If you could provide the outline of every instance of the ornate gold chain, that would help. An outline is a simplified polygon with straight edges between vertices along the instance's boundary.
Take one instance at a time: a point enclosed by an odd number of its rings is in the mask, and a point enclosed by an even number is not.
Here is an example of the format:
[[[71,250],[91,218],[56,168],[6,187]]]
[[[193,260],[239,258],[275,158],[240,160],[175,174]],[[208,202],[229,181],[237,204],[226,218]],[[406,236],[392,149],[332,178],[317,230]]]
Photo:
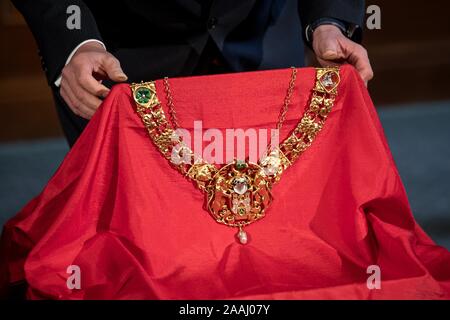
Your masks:
[[[176,129],[180,127],[178,123],[177,115],[175,109],[172,96],[171,89],[169,84],[168,77],[165,77],[163,81],[167,100],[167,104],[169,111],[169,115],[171,116],[171,120],[174,127]]]
[[[167,102],[172,124],[167,120],[157,95],[154,81],[130,85],[137,106],[136,110],[147,130],[152,141],[162,154],[177,170],[190,179],[194,181],[199,189],[206,193],[206,207],[209,212],[216,222],[232,227],[240,228],[237,234],[239,241],[243,244],[247,243],[248,239],[243,227],[263,218],[272,200],[271,190],[273,183],[279,181],[281,175],[312,143],[321,130],[334,103],[340,78],[338,68],[317,68],[315,84],[313,88],[309,105],[292,133],[277,147],[270,146],[265,155],[257,164],[237,160],[218,168],[195,155],[176,133],[175,129],[179,127],[168,80],[164,78],[164,85],[167,98]],[[295,86],[296,73],[297,69],[293,69],[287,93],[278,119],[277,128],[281,128],[285,120]]]
[[[297,73],[297,69],[293,67],[292,66],[292,70],[291,77],[287,92],[285,97],[283,106],[282,106],[277,124],[277,129],[281,129],[286,117],[293,93],[295,86],[296,77]]]

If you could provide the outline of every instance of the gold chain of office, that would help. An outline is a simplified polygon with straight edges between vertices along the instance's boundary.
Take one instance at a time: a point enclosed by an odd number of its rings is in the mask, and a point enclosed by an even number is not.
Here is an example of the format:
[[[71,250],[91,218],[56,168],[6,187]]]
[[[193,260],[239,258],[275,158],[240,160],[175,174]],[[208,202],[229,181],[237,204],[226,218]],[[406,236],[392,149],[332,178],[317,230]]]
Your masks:
[[[328,115],[333,107],[337,92],[337,88],[340,81],[339,68],[316,68],[316,78],[309,104],[297,125],[287,138],[277,146],[269,145],[265,154],[257,163],[241,160],[235,160],[219,168],[209,163],[193,152],[175,132],[179,126],[172,93],[168,78],[164,78],[163,82],[169,116],[168,120],[157,95],[155,81],[137,83],[133,83],[131,87],[137,111],[151,139],[162,155],[183,175],[195,182],[196,186],[206,194],[206,208],[215,221],[230,227],[238,228],[237,237],[240,243],[244,244],[248,242],[248,236],[244,227],[263,218],[272,200],[271,188],[274,183],[279,181],[282,174],[312,143],[323,127]],[[280,110],[277,129],[281,129],[286,117],[295,87],[297,69],[293,68],[283,105]]]

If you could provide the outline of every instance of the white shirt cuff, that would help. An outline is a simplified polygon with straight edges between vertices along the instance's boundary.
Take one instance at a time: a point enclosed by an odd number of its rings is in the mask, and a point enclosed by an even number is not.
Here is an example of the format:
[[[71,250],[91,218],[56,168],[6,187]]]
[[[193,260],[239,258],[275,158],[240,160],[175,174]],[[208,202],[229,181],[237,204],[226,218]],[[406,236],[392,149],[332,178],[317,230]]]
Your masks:
[[[65,65],[67,65],[71,60],[73,56],[80,47],[85,44],[89,42],[96,42],[100,44],[106,49],[106,48],[103,42],[99,40],[95,39],[89,39],[82,42],[78,45],[75,48],[70,54],[67,59]],[[55,86],[59,87],[61,83],[61,74],[54,83],[55,85]]]

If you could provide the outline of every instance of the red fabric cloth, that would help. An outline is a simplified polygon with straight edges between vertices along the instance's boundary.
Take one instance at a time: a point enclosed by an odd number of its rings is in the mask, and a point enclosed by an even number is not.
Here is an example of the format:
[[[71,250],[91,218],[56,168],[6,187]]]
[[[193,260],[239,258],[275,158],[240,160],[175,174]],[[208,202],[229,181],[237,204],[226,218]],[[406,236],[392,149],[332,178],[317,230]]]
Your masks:
[[[115,86],[78,141],[41,194],[5,225],[2,242],[10,282],[26,279],[29,285],[28,298],[83,299],[433,299],[450,299],[450,253],[431,240],[414,221],[403,186],[387,144],[378,117],[363,83],[353,68],[346,66],[341,69],[341,80],[338,97],[325,125],[312,145],[272,189],[274,200],[265,218],[245,228],[251,237],[247,245],[238,244],[234,236],[236,230],[216,223],[203,208],[205,196],[167,163],[152,144],[135,109],[129,86],[124,84]],[[290,77],[290,69],[269,71],[170,79],[181,127],[192,130],[194,120],[203,119],[203,128],[274,128]],[[315,76],[314,68],[299,69],[293,100],[281,136],[282,140],[293,129],[308,103]],[[81,290],[69,290],[66,285],[68,265],[78,265],[81,270]],[[369,290],[366,285],[368,265],[380,265],[381,289]],[[157,91],[167,113],[162,81],[156,81]]]

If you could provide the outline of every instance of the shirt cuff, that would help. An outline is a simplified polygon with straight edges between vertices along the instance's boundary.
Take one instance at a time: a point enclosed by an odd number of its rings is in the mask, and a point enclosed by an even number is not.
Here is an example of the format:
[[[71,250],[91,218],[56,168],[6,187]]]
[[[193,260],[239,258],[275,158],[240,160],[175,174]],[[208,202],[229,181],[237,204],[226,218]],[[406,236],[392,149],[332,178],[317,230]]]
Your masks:
[[[96,42],[100,44],[106,49],[106,48],[103,42],[99,40],[95,39],[89,39],[82,42],[78,45],[75,48],[70,54],[67,59],[65,65],[67,65],[71,60],[73,56],[80,47],[85,44],[89,42]],[[59,87],[61,83],[61,74],[54,83],[56,87]]]

